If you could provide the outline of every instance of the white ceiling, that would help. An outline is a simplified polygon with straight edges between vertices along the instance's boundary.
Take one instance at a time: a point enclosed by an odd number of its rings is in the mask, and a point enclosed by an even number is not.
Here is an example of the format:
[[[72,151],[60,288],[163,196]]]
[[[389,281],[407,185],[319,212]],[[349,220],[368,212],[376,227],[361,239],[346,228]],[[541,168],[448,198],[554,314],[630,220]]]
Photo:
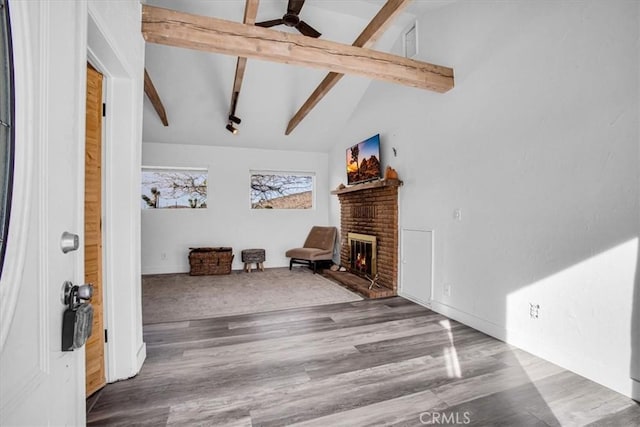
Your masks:
[[[146,44],[146,67],[162,100],[168,116],[169,126],[164,128],[148,99],[144,100],[143,137],[144,142],[155,142],[325,152],[333,146],[335,133],[343,127],[358,104],[370,82],[366,77],[345,76],[309,114],[288,137],[283,134],[290,119],[326,75],[326,71],[249,59],[235,114],[242,119],[238,134],[232,135],[226,128],[237,57],[151,44]],[[383,5],[385,0],[307,0],[300,14],[300,18],[322,33],[322,39],[351,44]],[[241,0],[149,0],[147,4],[208,16],[242,22],[245,2]],[[383,51],[389,51],[404,30],[414,21],[416,16],[453,0],[417,0],[399,17],[374,48]],[[261,0],[256,22],[279,18],[286,12],[287,0]],[[285,26],[278,26],[273,29],[298,32]]]

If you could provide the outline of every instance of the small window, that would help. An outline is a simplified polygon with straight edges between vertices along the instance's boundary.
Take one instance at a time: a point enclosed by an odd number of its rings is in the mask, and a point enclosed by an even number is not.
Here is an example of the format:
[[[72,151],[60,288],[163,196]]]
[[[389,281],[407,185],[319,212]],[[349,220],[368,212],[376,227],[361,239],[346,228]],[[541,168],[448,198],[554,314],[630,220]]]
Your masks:
[[[312,209],[314,197],[314,175],[309,173],[283,172],[251,172],[251,205],[252,209]]]
[[[7,0],[0,0],[0,274],[1,276],[5,253],[10,211],[14,157],[14,134],[13,127],[14,103],[13,70],[12,51],[8,4]]]
[[[199,209],[207,207],[207,192],[208,170],[204,168],[151,167],[142,166],[141,209]]]
[[[414,58],[417,54],[418,50],[417,35],[417,23],[414,22],[405,32],[403,36],[404,56],[408,58]]]

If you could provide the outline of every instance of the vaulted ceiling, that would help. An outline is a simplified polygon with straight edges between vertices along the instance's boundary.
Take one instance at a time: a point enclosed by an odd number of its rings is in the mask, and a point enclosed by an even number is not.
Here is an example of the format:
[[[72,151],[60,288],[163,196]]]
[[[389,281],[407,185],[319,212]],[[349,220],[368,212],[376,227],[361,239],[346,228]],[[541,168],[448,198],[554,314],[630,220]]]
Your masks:
[[[154,142],[309,151],[328,151],[335,142],[335,135],[348,121],[370,83],[370,79],[346,74],[290,134],[285,137],[285,131],[290,120],[327,74],[325,70],[253,59],[248,60],[235,114],[243,120],[235,136],[225,129],[229,112],[237,58],[233,56],[147,43],[146,48],[146,68],[165,107],[169,126],[164,126],[149,100],[145,98],[143,130],[143,141]],[[384,4],[385,0],[307,0],[299,17],[323,34],[320,39],[351,45]],[[237,22],[243,22],[245,2],[241,0],[155,0],[145,2],[150,5]],[[416,0],[401,13],[372,48],[382,52],[397,51],[400,35],[420,15],[455,0]],[[287,9],[287,0],[260,0],[255,22],[264,21],[281,17]],[[298,34],[297,30],[284,26],[279,26],[272,29]],[[424,92],[424,96],[439,96],[422,89],[413,89]]]

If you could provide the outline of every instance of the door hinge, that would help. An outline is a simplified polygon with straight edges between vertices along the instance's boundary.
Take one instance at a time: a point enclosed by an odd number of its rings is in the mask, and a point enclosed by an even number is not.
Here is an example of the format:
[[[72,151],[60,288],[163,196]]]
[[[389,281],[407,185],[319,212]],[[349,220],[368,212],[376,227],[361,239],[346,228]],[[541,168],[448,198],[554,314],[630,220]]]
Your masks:
[[[102,106],[102,117],[106,117],[106,103],[103,103]]]
[[[106,328],[104,331],[104,342],[107,343],[108,341],[108,332]]]

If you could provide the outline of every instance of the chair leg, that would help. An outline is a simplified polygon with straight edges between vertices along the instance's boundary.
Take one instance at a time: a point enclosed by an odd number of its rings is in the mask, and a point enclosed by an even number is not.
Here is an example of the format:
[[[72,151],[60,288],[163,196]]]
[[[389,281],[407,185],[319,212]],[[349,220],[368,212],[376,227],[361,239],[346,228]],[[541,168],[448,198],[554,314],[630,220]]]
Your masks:
[[[292,270],[293,262],[293,258],[291,258],[290,261],[289,270]]]
[[[313,274],[316,274],[317,268],[317,263],[314,261],[312,261],[313,267]]]

